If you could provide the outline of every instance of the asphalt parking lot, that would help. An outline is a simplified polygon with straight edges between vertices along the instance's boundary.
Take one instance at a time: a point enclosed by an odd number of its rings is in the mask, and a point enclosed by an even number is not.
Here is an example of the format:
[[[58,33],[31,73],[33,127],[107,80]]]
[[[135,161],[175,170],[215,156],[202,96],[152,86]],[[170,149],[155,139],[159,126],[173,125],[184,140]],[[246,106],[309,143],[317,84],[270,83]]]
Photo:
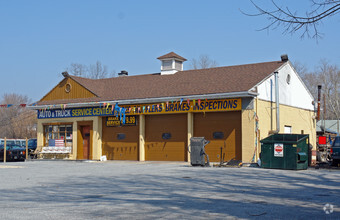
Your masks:
[[[247,167],[238,168],[192,167],[187,163],[145,162],[111,162],[41,161],[0,163],[0,219],[173,219],[340,219],[340,170],[317,169],[311,169],[299,171],[275,170]]]

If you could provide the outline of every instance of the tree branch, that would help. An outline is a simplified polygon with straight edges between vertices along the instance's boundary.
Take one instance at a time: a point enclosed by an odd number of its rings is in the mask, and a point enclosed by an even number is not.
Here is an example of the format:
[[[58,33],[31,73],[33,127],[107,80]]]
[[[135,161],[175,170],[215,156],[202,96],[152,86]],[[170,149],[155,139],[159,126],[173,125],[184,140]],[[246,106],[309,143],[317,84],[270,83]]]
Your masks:
[[[298,16],[296,12],[291,11],[289,7],[284,8],[280,6],[273,0],[271,0],[273,6],[276,9],[271,11],[263,9],[252,0],[250,1],[258,12],[259,13],[254,14],[246,13],[241,10],[239,11],[244,14],[248,16],[265,16],[270,22],[270,24],[259,30],[271,29],[275,29],[280,26],[285,26],[283,33],[287,33],[294,34],[300,30],[304,29],[301,35],[302,39],[305,36],[316,38],[322,37],[318,30],[317,26],[320,22],[326,18],[334,15],[340,12],[340,1],[336,0],[326,0],[320,1],[310,0],[315,8],[310,11],[306,11],[306,16]]]

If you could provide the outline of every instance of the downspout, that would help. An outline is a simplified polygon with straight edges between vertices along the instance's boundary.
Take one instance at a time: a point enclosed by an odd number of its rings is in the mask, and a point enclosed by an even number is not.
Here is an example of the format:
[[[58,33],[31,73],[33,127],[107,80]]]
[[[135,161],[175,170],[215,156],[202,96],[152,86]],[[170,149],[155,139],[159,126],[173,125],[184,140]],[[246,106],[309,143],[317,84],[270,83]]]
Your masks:
[[[271,119],[270,123],[271,121],[270,127],[272,131],[273,129],[273,93],[272,95],[273,91],[273,82],[271,78],[270,81],[270,99],[271,105],[270,103],[271,107],[270,105],[271,114],[270,115]]]
[[[280,120],[279,115],[280,117],[279,110],[279,91],[278,76],[278,72],[276,71],[275,73],[274,71],[275,88],[275,94],[276,110],[276,130],[272,130],[268,132],[271,134],[275,134],[279,133],[280,129]]]
[[[279,101],[279,91],[278,76],[278,72],[276,72],[278,71],[274,72],[275,82],[275,91],[276,107],[276,129],[275,133],[279,133],[280,129],[280,122]]]

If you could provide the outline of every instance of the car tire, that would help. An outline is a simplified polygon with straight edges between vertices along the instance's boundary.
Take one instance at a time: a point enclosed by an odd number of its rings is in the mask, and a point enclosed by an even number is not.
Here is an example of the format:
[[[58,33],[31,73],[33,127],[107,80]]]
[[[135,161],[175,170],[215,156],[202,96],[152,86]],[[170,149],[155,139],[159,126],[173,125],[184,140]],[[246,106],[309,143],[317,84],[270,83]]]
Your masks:
[[[332,166],[338,166],[339,162],[339,160],[333,160],[332,162]]]

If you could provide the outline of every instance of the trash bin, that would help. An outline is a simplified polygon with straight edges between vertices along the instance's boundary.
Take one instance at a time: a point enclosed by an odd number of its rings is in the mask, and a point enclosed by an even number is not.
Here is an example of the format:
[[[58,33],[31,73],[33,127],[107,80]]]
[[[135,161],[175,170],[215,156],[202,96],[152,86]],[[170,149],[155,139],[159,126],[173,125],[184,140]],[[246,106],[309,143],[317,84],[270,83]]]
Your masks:
[[[191,146],[190,153],[190,157],[191,165],[194,166],[209,166],[209,158],[207,154],[205,152],[205,146],[211,142],[207,140],[206,141],[204,137],[192,137],[190,140],[190,148]],[[207,160],[207,162],[205,162],[205,161],[205,156]]]
[[[261,162],[261,167],[264,168],[285,169],[290,170],[294,170],[307,169],[308,165],[309,145],[309,135],[295,134],[274,134],[260,141],[261,143],[261,152],[260,156]]]

